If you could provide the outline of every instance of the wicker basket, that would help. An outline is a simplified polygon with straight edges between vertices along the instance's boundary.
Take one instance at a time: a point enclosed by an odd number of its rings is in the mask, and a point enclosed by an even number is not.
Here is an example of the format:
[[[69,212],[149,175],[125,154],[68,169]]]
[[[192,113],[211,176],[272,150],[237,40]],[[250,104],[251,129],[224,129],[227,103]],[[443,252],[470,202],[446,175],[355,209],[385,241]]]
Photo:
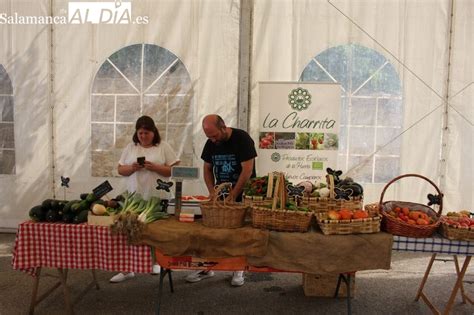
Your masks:
[[[376,233],[380,231],[380,226],[381,218],[378,216],[361,219],[341,220],[332,220],[328,218],[327,212],[318,212],[316,216],[318,224],[322,231],[324,235],[345,234],[361,234]]]
[[[330,192],[329,197],[307,197],[303,198],[302,205],[308,208],[315,213],[326,212],[333,210],[339,210],[343,208],[354,210],[363,210],[363,196],[352,197],[348,200],[342,199],[335,199],[335,194],[334,190],[335,186],[334,183],[334,179],[330,176],[328,188]]]
[[[219,192],[231,183],[224,183],[216,187],[216,191],[212,200],[200,203],[200,206],[202,215],[203,225],[212,228],[238,228],[243,226],[244,224],[245,217],[248,206],[241,203],[231,202],[224,200],[222,201],[218,200]]]
[[[272,209],[260,206],[252,206],[252,225],[257,228],[291,232],[306,232],[310,226],[313,214],[312,212],[308,212],[289,210],[285,209],[284,207],[286,203],[286,197],[284,185],[285,183],[283,174],[280,174],[276,182],[273,194]],[[280,203],[280,209],[275,209],[279,199]]]
[[[307,212],[288,210],[273,210],[268,208],[258,207],[252,207],[252,226],[257,228],[274,230],[278,231],[295,232],[305,232],[309,229],[313,215],[311,212]]]
[[[442,211],[442,194],[438,187],[432,181],[425,177],[417,174],[404,174],[393,179],[388,183],[387,183],[382,192],[379,203],[379,209],[381,210],[382,220],[382,229],[394,235],[409,237],[420,238],[430,237],[437,229],[440,223],[439,219]],[[396,181],[406,177],[416,177],[421,178],[429,182],[437,191],[440,197],[440,205],[438,213],[428,206],[421,204],[403,201],[383,201],[384,194],[389,186]],[[407,207],[411,210],[421,211],[427,214],[435,223],[427,225],[415,225],[409,224],[397,218],[393,217],[387,213],[398,206],[399,208]]]
[[[254,206],[271,205],[273,200],[273,198],[269,198],[265,196],[250,196],[244,195],[243,198],[243,203],[248,206],[250,207]]]
[[[364,210],[368,212],[370,218],[371,217],[380,216],[379,205],[378,203],[372,203],[364,206]]]
[[[474,227],[464,228],[466,227],[460,227],[452,225],[445,221],[447,217],[442,217],[441,221],[440,230],[441,234],[446,238],[451,240],[455,240],[474,241]],[[449,218],[452,220],[459,220],[459,218],[451,217]]]
[[[280,175],[280,172],[269,172],[267,182],[268,180],[267,186],[267,190],[265,191],[265,195],[245,195],[244,193],[243,200],[244,204],[250,206],[248,207],[257,206],[267,206],[272,205],[273,201],[274,185],[274,179],[276,179],[276,177]]]
[[[316,213],[322,212],[326,212],[332,210],[339,210],[343,208],[354,210],[359,210],[363,209],[363,197],[362,196],[358,197],[353,197],[349,200],[338,200],[333,198],[307,197],[303,199],[303,206],[307,207],[312,211]]]

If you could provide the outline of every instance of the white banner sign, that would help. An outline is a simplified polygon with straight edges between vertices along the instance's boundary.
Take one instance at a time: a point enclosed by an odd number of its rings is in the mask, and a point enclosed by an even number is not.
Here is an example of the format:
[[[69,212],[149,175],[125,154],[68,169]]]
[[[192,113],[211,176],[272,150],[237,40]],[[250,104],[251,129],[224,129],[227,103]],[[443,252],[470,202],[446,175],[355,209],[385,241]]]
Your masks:
[[[258,174],[262,176],[274,171],[280,171],[285,173],[288,180],[296,184],[302,181],[325,181],[326,167],[336,169],[339,140],[341,90],[339,84],[291,82],[259,82],[259,137],[257,167]]]

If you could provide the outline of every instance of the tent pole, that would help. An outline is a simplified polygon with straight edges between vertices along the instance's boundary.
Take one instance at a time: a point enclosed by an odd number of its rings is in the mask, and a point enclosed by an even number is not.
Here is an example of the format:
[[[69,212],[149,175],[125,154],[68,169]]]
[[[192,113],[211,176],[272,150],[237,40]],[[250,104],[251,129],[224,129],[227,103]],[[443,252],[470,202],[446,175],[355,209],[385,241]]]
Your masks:
[[[52,198],[56,200],[56,194],[55,190],[56,184],[56,174],[55,170],[56,166],[55,133],[55,119],[54,115],[55,101],[55,84],[54,47],[55,49],[54,40],[54,23],[49,24],[49,42],[50,46],[49,55],[50,60],[49,63],[49,76],[50,80],[49,85],[49,91],[50,121],[51,151],[51,182]],[[54,18],[54,0],[49,0],[49,15]]]
[[[449,149],[448,147],[449,133],[449,108],[450,88],[451,66],[452,49],[453,31],[454,10],[455,0],[450,0],[450,5],[448,17],[449,21],[448,44],[447,72],[444,100],[445,100],[442,124],[441,146],[440,155],[439,182],[440,191],[444,191],[447,186],[446,183],[447,161],[447,157]]]
[[[253,4],[253,0],[240,0],[240,12],[239,35],[239,54],[238,77],[238,102],[237,107],[238,127],[244,130],[248,130],[249,126],[249,116],[250,72],[250,65],[252,46],[252,24]]]

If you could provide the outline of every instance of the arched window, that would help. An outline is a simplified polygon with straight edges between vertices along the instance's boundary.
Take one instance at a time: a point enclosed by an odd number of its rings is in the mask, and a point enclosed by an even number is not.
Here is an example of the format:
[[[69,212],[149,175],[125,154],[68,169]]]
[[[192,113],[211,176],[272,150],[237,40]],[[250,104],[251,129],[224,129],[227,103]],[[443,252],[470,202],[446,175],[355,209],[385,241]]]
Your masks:
[[[15,174],[15,152],[14,129],[14,109],[13,90],[11,81],[4,67],[0,63],[0,174]]]
[[[392,64],[382,55],[376,51],[359,45],[349,44],[330,48],[315,56],[305,68],[301,74],[300,81],[337,82],[342,86],[340,144],[338,158],[338,167],[345,172],[357,166],[357,171],[353,177],[360,182],[371,183],[386,182],[399,175],[400,139],[393,140],[402,131],[403,115],[403,106],[400,79]]]
[[[138,44],[125,47],[114,53],[102,64],[95,77],[92,88],[91,103],[91,136],[92,158],[92,176],[117,176],[116,169],[122,149],[132,140],[136,119],[142,115],[147,115],[153,118],[159,130],[162,139],[169,143],[179,155],[183,165],[192,165],[193,154],[192,150],[193,94],[190,76],[184,65],[177,56],[166,49],[155,45],[145,44]]]

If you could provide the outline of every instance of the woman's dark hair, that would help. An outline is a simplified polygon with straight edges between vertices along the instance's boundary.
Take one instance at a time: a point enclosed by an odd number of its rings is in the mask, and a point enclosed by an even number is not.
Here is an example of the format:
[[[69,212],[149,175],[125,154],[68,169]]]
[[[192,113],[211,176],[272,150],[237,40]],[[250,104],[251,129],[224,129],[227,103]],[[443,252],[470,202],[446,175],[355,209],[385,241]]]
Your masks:
[[[133,142],[136,144],[140,143],[139,142],[137,132],[138,130],[143,128],[144,129],[150,131],[154,133],[153,144],[153,145],[157,145],[161,142],[161,138],[158,130],[152,118],[148,116],[142,116],[136,121],[135,132],[133,136]]]

